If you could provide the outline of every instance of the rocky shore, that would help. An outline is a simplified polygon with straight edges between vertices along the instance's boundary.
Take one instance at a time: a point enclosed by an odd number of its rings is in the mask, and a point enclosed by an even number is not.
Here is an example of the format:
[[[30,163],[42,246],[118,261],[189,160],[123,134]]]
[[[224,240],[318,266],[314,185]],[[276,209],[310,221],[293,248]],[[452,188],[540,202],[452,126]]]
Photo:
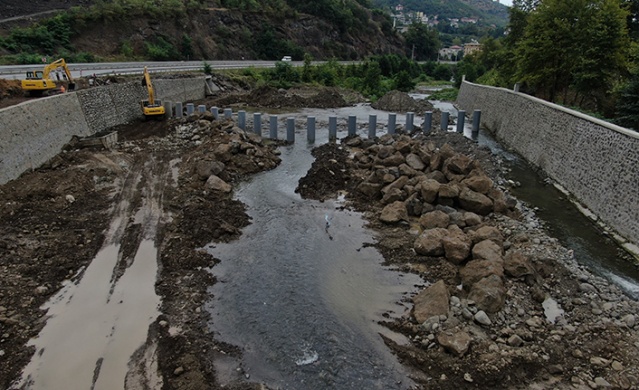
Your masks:
[[[636,323],[637,302],[629,298],[616,286],[579,265],[572,252],[547,235],[533,210],[509,195],[508,181],[501,176],[501,169],[489,152],[456,133],[435,133],[430,136],[385,135],[374,141],[357,137],[343,140],[348,152],[337,145],[326,144],[318,148],[314,165],[303,183],[315,182],[325,165],[343,173],[342,189],[347,190],[353,207],[364,212],[378,238],[377,246],[388,263],[397,265],[399,269],[420,274],[428,285],[411,299],[414,305],[410,317],[384,322],[387,326],[408,336],[412,343],[403,346],[386,339],[401,361],[414,369],[414,380],[424,388],[442,389],[465,388],[637,388],[639,373],[635,357],[639,351]]]

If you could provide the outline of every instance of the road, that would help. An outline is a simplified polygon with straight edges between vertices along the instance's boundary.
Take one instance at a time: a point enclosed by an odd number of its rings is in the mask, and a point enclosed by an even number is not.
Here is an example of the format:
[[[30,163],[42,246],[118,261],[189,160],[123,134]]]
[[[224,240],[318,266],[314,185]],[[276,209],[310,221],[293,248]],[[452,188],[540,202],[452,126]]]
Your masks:
[[[142,73],[145,66],[153,73],[158,72],[192,71],[197,70],[201,70],[205,61],[176,61],[174,62],[122,62],[100,63],[73,63],[68,65],[73,77],[77,78],[93,74],[99,75],[112,74],[133,74]],[[276,61],[206,61],[214,69],[226,69],[256,67],[262,68],[275,66]],[[0,78],[7,79],[23,79],[28,70],[42,70],[44,64],[36,65],[14,65],[0,66]],[[300,66],[304,62],[290,62],[294,66]],[[321,62],[313,62],[316,64]]]

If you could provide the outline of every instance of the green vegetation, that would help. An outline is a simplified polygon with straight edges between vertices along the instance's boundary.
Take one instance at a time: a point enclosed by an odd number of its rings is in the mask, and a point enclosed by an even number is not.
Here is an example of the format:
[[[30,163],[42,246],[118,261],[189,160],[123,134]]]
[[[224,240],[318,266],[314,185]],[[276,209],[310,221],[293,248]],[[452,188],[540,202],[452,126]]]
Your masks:
[[[455,88],[446,88],[435,92],[430,95],[429,100],[450,101],[454,102],[455,101],[456,101],[458,95],[459,89]]]
[[[340,65],[335,59],[319,65],[311,65],[312,58],[307,54],[304,59],[304,67],[293,67],[290,63],[282,62],[277,62],[275,68],[263,69],[252,68],[229,72],[234,78],[239,79],[243,82],[258,85],[268,85],[278,88],[289,88],[298,83],[309,83],[326,86],[338,86],[352,89],[360,92],[365,96],[373,101],[378,99],[391,90],[402,90],[407,92],[413,89],[417,82],[421,83],[427,81],[433,84],[436,77],[436,71],[448,75],[452,74],[450,70],[446,73],[440,70],[448,66],[442,65],[436,65],[431,62],[422,64],[396,55],[375,56],[360,64],[352,65]],[[445,82],[439,80],[439,84]]]
[[[569,107],[574,107],[583,112],[590,112],[634,129],[639,129],[639,48],[639,0],[515,0],[510,12],[509,35],[498,39],[487,37],[481,39],[482,51],[464,58],[455,69],[456,85],[460,84],[462,74],[469,81],[510,88],[516,83],[520,83],[520,91]]]

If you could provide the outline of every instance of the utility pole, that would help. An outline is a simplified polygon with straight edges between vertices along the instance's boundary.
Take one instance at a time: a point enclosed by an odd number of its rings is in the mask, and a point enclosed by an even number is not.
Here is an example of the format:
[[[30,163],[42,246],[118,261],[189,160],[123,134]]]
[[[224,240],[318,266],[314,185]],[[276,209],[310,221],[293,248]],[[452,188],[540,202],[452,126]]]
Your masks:
[[[414,60],[415,44],[413,44],[412,47],[411,60]]]

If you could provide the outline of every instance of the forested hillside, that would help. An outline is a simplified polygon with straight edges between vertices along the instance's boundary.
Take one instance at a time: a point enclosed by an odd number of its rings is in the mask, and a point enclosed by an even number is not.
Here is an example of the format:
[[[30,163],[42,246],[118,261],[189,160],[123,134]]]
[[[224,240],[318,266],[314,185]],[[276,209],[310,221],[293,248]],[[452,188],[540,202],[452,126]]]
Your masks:
[[[0,53],[7,62],[34,63],[43,55],[65,56],[73,61],[140,59],[167,60],[210,59],[255,59],[276,60],[287,54],[300,61],[306,52],[318,59],[358,59],[377,54],[403,54],[405,50],[403,37],[392,29],[392,20],[383,12],[371,10],[366,0],[315,0],[311,1],[275,0],[178,0],[75,0],[28,3],[9,0],[0,2],[0,16],[10,17],[63,8],[61,12],[28,26],[21,22],[4,23],[0,39]]]

